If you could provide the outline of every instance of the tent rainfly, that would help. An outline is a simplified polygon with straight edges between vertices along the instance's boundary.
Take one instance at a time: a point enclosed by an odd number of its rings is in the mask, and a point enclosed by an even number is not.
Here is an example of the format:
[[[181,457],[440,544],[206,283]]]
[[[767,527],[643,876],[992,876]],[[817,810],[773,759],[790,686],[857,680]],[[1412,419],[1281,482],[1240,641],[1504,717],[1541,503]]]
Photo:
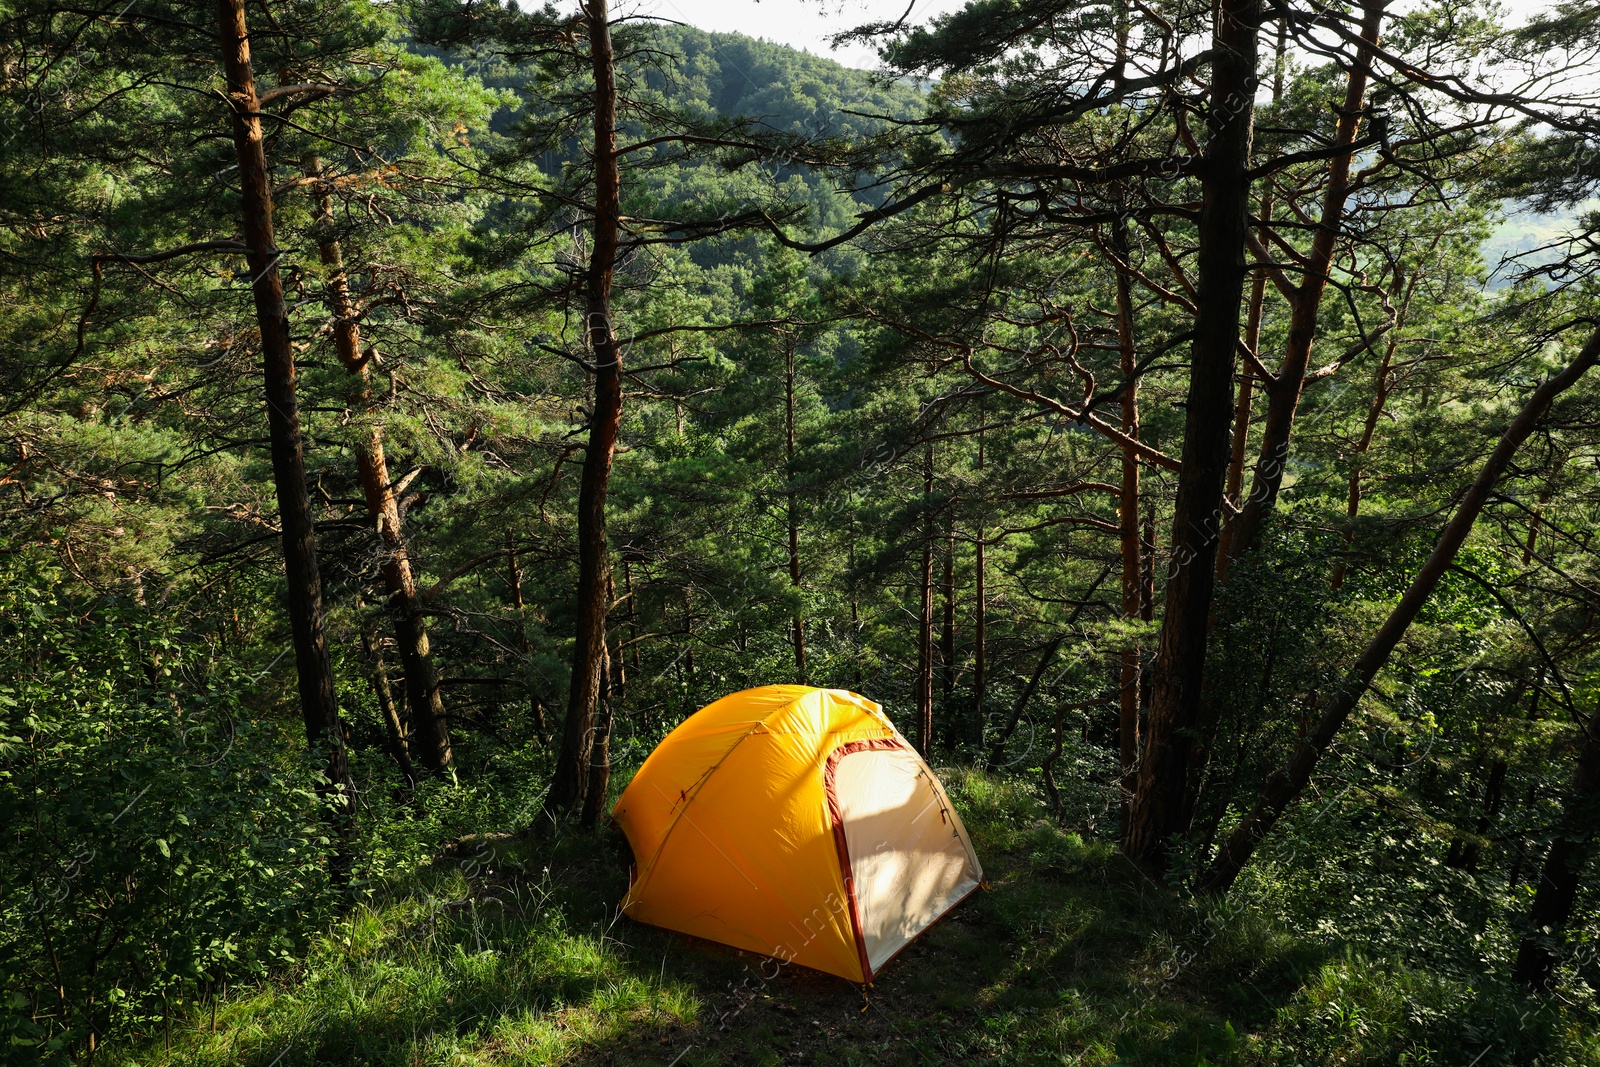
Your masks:
[[[622,910],[634,919],[868,984],[899,950],[981,885],[982,871],[964,827],[934,773],[874,703],[848,691],[778,684],[724,696],[684,721],[651,753],[612,812],[631,845],[635,866]]]

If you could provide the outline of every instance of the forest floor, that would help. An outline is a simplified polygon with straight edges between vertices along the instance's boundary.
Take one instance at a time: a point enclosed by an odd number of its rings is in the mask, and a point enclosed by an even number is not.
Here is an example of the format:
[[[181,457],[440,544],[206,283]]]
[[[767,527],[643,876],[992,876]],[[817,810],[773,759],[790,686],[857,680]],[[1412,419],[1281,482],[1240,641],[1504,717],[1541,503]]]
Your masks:
[[[1462,990],[1441,991],[1404,970],[1288,937],[1252,910],[1205,910],[1141,879],[1110,848],[1058,830],[1020,784],[969,772],[946,772],[987,874],[988,886],[903,952],[865,994],[850,982],[630,922],[615,911],[626,884],[627,846],[615,829],[530,843],[490,837],[466,839],[329,930],[295,973],[230,994],[179,1030],[116,1059],[128,1063],[286,1067],[302,1064],[860,1065],[882,1066],[965,1063],[1214,1065],[1260,1063],[1531,1063],[1490,1024],[1477,1018],[1478,1032],[1440,1007],[1463,1003]]]

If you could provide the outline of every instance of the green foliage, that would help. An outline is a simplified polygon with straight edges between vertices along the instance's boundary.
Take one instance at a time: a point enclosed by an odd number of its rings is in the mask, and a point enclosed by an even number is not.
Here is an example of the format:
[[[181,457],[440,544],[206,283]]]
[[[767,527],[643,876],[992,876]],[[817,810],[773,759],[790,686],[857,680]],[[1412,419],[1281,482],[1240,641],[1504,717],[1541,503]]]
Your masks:
[[[991,886],[906,953],[869,1002],[811,975],[747,984],[752,961],[617,921],[626,851],[616,838],[511,839],[536,822],[570,678],[578,468],[590,399],[580,281],[589,243],[590,76],[569,12],[490,2],[251,4],[261,86],[337,85],[270,104],[267,136],[330,643],[360,808],[345,884],[336,886],[296,710],[248,273],[232,251],[138,263],[92,258],[235,239],[238,208],[210,23],[170,2],[92,15],[33,0],[6,9],[0,88],[0,645],[0,1039],[29,1059],[150,1062],[765,1062],[1272,1063],[1575,1063],[1595,1060],[1592,862],[1562,944],[1564,1005],[1527,1000],[1504,984],[1598,684],[1596,393],[1591,383],[1565,396],[1523,452],[1456,562],[1235,894],[1217,903],[1187,899],[1184,884],[1286,758],[1433,546],[1439,526],[1528,389],[1565,359],[1596,295],[1577,262],[1490,292],[1481,251],[1505,194],[1563,211],[1594,193],[1592,137],[1442,129],[1380,78],[1363,121],[1387,140],[1358,157],[1360,193],[1341,225],[1281,496],[1260,548],[1236,563],[1211,616],[1194,822],[1170,886],[1151,885],[1119,859],[1118,700],[1125,651],[1148,673],[1158,649],[1176,475],[1154,460],[1140,468],[1141,605],[1119,596],[1122,445],[1091,423],[1118,424],[1124,397],[1117,278],[1130,282],[1141,444],[1171,458],[1183,449],[1198,180],[1183,167],[1118,184],[1037,177],[1056,163],[1093,168],[1194,150],[1205,105],[1186,82],[1077,113],[1071,104],[1131,8],[984,0],[918,29],[881,28],[893,82],[757,40],[629,19],[618,23],[628,249],[615,276],[628,394],[606,516],[614,555],[612,792],[676,723],[724,692],[795,678],[794,623],[803,623],[809,681],[861,690],[907,725],[916,703],[924,557],[933,575],[933,751],[985,863]],[[456,747],[455,779],[406,784],[393,765],[383,699],[399,693],[378,541],[354,458],[379,423]],[[1290,47],[1281,94],[1258,109],[1255,161],[1275,187],[1282,264],[1303,255],[1328,171],[1323,155],[1349,66]],[[1593,20],[1566,8],[1505,40],[1477,6],[1399,11],[1385,40],[1450,69],[1592,36]],[[337,239],[371,363],[359,382],[334,352],[327,238]],[[1138,69],[1168,40],[1203,36],[1207,6],[1165,7],[1128,37]],[[874,208],[959,180],[851,242],[808,257],[772,239],[837,236]],[[1274,367],[1294,318],[1278,277],[1265,283],[1256,357]]]
[[[194,631],[125,595],[83,597],[59,570],[30,554],[5,556],[0,584],[0,677],[0,815],[8,829],[0,862],[0,978],[11,995],[2,1026],[12,1046],[55,1058],[88,1037],[144,1029],[190,1007],[224,981],[260,977],[294,960],[307,939],[333,912],[327,869],[328,842],[319,824],[312,766],[248,698],[258,678],[226,652],[219,634]]]
[[[1007,1062],[1260,1067],[1311,1063],[1459,1063],[1487,1050],[1484,1063],[1581,1063],[1593,1051],[1564,1008],[1535,1009],[1499,984],[1468,984],[1306,944],[1257,907],[1179,905],[1137,878],[1110,849],[1048,825],[1044,811],[1011,779],[967,771],[945,777],[984,861],[989,887],[916,941],[876,982],[867,1002],[848,984],[796,968],[768,969],[754,957],[617,919],[610,904],[626,883],[621,839],[562,836],[531,844],[494,836],[464,839],[443,856],[391,881],[312,941],[294,967],[272,980],[233,990],[218,1003],[213,1027],[209,1004],[168,1039],[152,1032],[130,1057],[185,1065],[353,1060],[377,1064],[615,1063],[732,1065],[805,1059],[820,1064]]]
[[[1320,967],[1278,1015],[1279,1034],[1268,1046],[1261,1062],[1285,1065],[1318,1062],[1364,1065],[1390,1064],[1427,1065],[1476,1062],[1509,1065],[1586,1063],[1598,1053],[1592,1036],[1575,1027],[1570,1010],[1559,1005],[1534,1005],[1501,985],[1464,982],[1426,971],[1379,961],[1351,952]]]

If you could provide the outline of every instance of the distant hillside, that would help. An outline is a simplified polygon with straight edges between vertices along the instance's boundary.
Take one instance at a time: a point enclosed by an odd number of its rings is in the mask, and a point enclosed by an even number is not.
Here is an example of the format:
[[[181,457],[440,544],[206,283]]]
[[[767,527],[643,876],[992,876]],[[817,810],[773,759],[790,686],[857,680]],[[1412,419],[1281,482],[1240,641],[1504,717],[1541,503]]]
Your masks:
[[[787,46],[736,34],[710,33],[689,27],[664,26],[659,28],[663,50],[681,57],[677,67],[651,79],[653,87],[664,87],[670,79],[676,96],[701,103],[720,114],[750,116],[782,132],[855,138],[877,132],[884,125],[870,116],[909,117],[921,109],[921,93],[901,84],[885,85],[867,73]]]
[[[774,133],[857,142],[882,131],[890,119],[912,118],[922,111],[924,92],[908,84],[883,82],[869,74],[782,44],[729,33],[712,33],[686,26],[636,26],[618,40],[624,66],[634,72],[631,93],[657,96],[666,107],[684,114],[749,119]],[[806,208],[805,222],[818,232],[834,233],[849,227],[862,210],[881,204],[884,193],[876,187],[841,187],[839,175],[801,166],[748,166],[732,173],[703,159],[639,172],[624,195],[644,200],[651,215],[685,217],[773,197]],[[532,71],[497,57],[448,55],[423,45],[416,50],[465,66],[491,87],[523,90]],[[700,268],[724,265],[758,256],[760,238],[748,232],[742,236],[696,242],[688,252]],[[512,135],[537,94],[528,94],[522,107],[499,111],[490,128],[499,135]],[[861,253],[842,247],[825,255],[826,269],[849,273]],[[576,145],[538,157],[540,167],[553,173],[572,160]]]
[[[1484,261],[1491,274],[1491,288],[1503,287],[1519,269],[1555,258],[1559,250],[1549,248],[1577,228],[1581,217],[1600,208],[1600,198],[1592,200],[1560,212],[1542,213],[1507,203],[1504,217],[1481,248]],[[1550,249],[1514,263],[1508,262],[1512,257],[1535,252],[1540,249]]]

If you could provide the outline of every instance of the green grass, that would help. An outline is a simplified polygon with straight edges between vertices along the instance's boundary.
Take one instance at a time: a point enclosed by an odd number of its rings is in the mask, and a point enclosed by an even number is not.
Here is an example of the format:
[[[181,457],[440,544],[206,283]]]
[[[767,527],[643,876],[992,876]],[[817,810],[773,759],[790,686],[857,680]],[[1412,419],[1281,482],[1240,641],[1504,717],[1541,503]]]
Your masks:
[[[155,1033],[136,1049],[105,1049],[102,1060],[141,1064],[293,1066],[316,1064],[469,1065],[547,1064],[772,1065],[793,1063],[884,1066],[970,1063],[1113,1065],[1558,1063],[1600,1062],[1600,1045],[1560,1014],[1526,1015],[1528,1002],[1297,941],[1258,913],[1211,913],[1142,880],[1104,844],[1050,826],[1032,793],[1019,782],[954,771],[945,776],[986,868],[989,886],[899,956],[866,995],[847,982],[632,923],[614,911],[626,881],[627,848],[616,831],[531,842],[475,837],[379,892],[320,938],[299,968],[258,987],[234,991],[169,1034]]]

